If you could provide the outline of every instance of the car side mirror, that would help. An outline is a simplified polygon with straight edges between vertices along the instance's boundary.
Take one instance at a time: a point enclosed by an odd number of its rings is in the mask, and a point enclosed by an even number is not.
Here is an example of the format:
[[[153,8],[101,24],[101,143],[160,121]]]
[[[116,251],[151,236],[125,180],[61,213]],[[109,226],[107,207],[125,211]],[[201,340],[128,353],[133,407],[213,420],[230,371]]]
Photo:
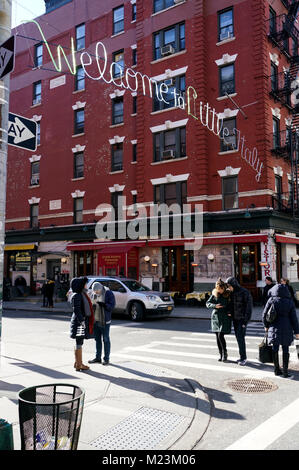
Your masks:
[[[119,287],[118,292],[122,293],[126,293],[126,289],[123,287]]]

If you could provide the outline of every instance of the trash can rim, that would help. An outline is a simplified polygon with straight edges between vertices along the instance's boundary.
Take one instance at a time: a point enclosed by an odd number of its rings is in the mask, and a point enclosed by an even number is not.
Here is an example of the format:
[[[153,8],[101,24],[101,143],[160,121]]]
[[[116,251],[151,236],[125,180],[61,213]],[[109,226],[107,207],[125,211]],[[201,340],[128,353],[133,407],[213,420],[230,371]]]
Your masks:
[[[44,406],[62,405],[77,400],[83,396],[85,395],[85,390],[82,388],[76,385],[63,383],[49,383],[51,384],[46,384],[29,387],[27,387],[23,389],[18,392],[18,400],[24,403],[33,405]],[[72,387],[80,390],[81,394],[78,396],[74,398],[61,402],[57,403],[53,402],[49,403],[39,403],[32,401],[25,400],[25,399],[20,396],[22,392],[24,392],[30,390],[46,387],[50,387],[51,386],[57,386]]]

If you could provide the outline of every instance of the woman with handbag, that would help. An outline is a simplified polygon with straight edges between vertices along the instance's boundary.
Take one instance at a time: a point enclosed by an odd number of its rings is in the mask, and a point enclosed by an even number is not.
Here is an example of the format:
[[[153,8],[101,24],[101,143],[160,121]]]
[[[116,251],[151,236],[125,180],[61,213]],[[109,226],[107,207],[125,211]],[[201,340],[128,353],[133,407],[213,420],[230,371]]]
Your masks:
[[[297,339],[299,339],[299,325],[296,313],[296,310],[287,286],[282,284],[276,284],[269,292],[269,298],[263,312],[263,321],[266,333],[268,331],[268,340],[270,345],[272,345],[273,352],[274,372],[277,377],[281,375],[285,378],[294,378],[288,373],[289,357],[289,347],[292,343],[294,339],[294,333]],[[279,364],[279,346],[282,345],[283,371],[281,371]]]
[[[224,281],[219,278],[216,283],[212,294],[206,303],[206,307],[213,309],[211,317],[211,329],[216,335],[217,344],[220,356],[218,360],[219,361],[227,362],[227,351],[225,338],[225,334],[229,334],[231,331],[231,325],[232,319],[230,309],[230,293]]]
[[[85,339],[87,339],[91,336],[93,329],[93,311],[91,302],[86,292],[85,286],[88,279],[83,277],[78,278],[74,278],[71,282],[72,295],[70,297],[70,301],[73,308],[73,313],[71,318],[70,333],[71,338],[76,339],[75,354],[75,359],[74,368],[78,371],[87,370],[90,368],[82,363],[82,347]]]

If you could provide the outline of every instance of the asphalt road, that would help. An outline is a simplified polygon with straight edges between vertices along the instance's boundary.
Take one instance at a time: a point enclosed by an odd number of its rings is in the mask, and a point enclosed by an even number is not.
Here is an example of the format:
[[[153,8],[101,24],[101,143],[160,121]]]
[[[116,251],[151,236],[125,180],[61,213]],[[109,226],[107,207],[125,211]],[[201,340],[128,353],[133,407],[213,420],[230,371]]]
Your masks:
[[[294,372],[294,381],[274,377],[272,366],[260,364],[257,359],[258,346],[263,336],[263,325],[255,323],[249,324],[247,336],[248,364],[244,367],[237,365],[238,353],[237,344],[233,333],[226,336],[228,348],[229,359],[227,363],[218,362],[218,353],[214,335],[210,330],[210,320],[172,318],[157,320],[148,320],[141,323],[134,323],[121,317],[113,318],[111,333],[112,350],[110,362],[128,359],[142,361],[153,367],[157,365],[167,367],[199,382],[207,394],[212,405],[212,413],[209,428],[196,449],[201,450],[236,450],[240,448],[267,450],[299,450],[299,409],[298,390],[299,370]],[[73,342],[69,337],[69,315],[45,313],[3,311],[3,344],[20,344],[38,348],[47,347],[51,356],[51,350],[65,355],[67,361],[72,360]],[[239,385],[245,385],[239,381],[249,379],[250,386],[245,393],[234,391],[229,382],[237,380]],[[94,356],[94,340],[85,341],[83,357],[86,361]],[[260,393],[254,393],[259,380],[263,380],[262,386],[270,387],[271,391]],[[293,346],[291,353],[291,365],[299,366],[295,362],[295,351]]]

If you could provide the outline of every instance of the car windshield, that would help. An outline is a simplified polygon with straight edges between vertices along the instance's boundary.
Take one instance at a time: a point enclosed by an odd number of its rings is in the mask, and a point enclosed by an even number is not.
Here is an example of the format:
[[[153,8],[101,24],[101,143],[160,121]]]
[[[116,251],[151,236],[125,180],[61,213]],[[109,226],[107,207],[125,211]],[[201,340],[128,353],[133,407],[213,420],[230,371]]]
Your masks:
[[[143,285],[136,281],[132,280],[133,281],[127,280],[122,280],[123,284],[125,284],[130,290],[134,292],[143,291],[148,291],[151,290],[147,287]]]

